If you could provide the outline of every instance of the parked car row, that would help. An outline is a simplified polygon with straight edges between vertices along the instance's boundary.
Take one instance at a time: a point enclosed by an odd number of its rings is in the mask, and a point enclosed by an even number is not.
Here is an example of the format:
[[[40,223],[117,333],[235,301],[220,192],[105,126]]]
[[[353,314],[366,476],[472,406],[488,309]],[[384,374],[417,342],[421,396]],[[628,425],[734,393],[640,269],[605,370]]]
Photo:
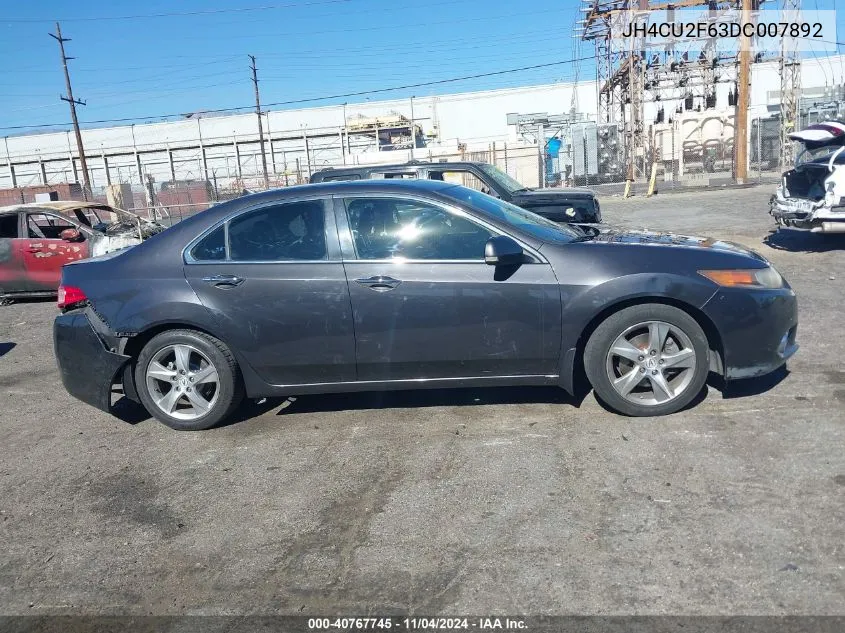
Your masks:
[[[70,394],[104,411],[111,408],[114,386],[170,427],[189,430],[208,428],[227,418],[242,398],[372,390],[494,385],[556,385],[573,393],[582,373],[605,405],[621,413],[636,416],[669,414],[688,406],[701,391],[711,370],[730,380],[762,375],[783,365],[796,352],[797,306],[792,288],[762,256],[730,242],[677,235],[614,230],[590,231],[552,221],[509,202],[500,191],[488,193],[431,176],[435,167],[426,165],[411,178],[317,178],[321,183],[250,195],[212,207],[131,248],[63,266],[53,341],[63,382]]]

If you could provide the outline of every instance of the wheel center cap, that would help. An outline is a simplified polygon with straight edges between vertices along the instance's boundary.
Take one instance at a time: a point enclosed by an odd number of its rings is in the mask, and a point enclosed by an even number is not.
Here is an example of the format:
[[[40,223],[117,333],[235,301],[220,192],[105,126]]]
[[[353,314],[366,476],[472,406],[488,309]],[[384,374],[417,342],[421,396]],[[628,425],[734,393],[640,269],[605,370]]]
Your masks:
[[[183,377],[179,381],[182,386],[187,386],[188,382],[187,378]]]
[[[657,361],[654,357],[649,357],[646,361],[646,367],[650,369],[653,369],[657,367]]]

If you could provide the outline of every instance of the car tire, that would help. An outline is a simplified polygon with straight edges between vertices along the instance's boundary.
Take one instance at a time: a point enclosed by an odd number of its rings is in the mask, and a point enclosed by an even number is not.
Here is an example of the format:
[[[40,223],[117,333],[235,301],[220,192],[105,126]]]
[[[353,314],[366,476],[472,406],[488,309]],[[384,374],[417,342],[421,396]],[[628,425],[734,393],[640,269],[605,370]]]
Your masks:
[[[706,335],[696,320],[683,310],[665,304],[643,304],[622,309],[606,318],[592,333],[584,349],[584,364],[585,372],[598,398],[616,412],[629,416],[658,416],[674,413],[686,407],[702,391],[709,372],[709,347]]]
[[[138,395],[143,405],[152,416],[173,429],[191,431],[211,428],[230,416],[240,403],[244,393],[240,372],[233,354],[223,342],[205,333],[187,329],[168,330],[155,336],[144,346],[135,363],[135,382]]]

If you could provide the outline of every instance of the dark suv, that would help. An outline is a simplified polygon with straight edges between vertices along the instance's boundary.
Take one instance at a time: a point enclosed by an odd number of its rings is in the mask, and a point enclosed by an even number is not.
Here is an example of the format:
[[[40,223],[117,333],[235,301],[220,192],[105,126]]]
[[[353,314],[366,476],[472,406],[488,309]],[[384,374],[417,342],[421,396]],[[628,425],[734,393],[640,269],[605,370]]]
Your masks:
[[[551,220],[558,222],[585,224],[601,222],[600,206],[593,191],[586,189],[529,189],[503,171],[490,164],[477,162],[423,162],[416,161],[403,164],[359,166],[320,170],[311,176],[310,183],[373,179],[427,179],[453,182],[475,189],[526,209]]]

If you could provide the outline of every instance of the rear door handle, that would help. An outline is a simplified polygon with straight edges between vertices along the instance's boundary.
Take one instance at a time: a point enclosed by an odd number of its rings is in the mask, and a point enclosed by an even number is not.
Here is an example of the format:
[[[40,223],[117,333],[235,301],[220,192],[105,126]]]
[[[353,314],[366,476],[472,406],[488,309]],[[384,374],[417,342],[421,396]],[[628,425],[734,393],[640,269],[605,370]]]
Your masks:
[[[27,248],[27,252],[31,253],[35,253],[40,252],[43,250],[40,248],[35,248],[29,247],[31,248]]]
[[[211,276],[203,277],[202,281],[213,284],[216,287],[228,287],[237,286],[243,283],[246,279],[231,275],[220,274]]]
[[[373,277],[355,279],[355,282],[361,285],[369,288],[375,291],[382,292],[392,290],[403,282],[388,276],[371,276]]]

